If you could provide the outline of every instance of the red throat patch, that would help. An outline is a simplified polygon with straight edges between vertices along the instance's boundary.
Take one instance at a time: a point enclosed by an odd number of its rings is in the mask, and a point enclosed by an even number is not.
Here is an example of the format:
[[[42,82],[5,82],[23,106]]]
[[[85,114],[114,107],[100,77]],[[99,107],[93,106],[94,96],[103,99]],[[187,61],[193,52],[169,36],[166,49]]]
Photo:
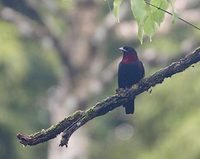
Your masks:
[[[137,61],[138,59],[137,54],[124,54],[121,62],[125,64],[131,63]]]

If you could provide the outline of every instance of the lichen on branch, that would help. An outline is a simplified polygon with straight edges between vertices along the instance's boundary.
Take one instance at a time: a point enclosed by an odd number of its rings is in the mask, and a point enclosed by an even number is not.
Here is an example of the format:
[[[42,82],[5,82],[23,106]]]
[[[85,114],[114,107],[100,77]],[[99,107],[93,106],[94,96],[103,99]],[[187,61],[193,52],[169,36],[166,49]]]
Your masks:
[[[158,84],[161,84],[164,80],[164,79],[183,71],[192,65],[200,61],[200,48],[197,48],[194,52],[177,61],[166,67],[156,72],[152,75],[148,77],[143,79],[132,88],[130,89],[122,89],[118,90],[115,94],[107,98],[85,111],[78,111],[56,124],[45,130],[43,129],[36,133],[31,135],[17,134],[17,138],[19,139],[20,143],[24,145],[24,146],[28,145],[30,146],[39,144],[47,141],[54,138],[59,134],[63,132],[61,141],[59,146],[68,146],[69,139],[74,132],[79,128],[88,122],[96,117],[101,116],[118,107],[122,105],[129,100],[132,100],[133,97],[138,95],[148,90]]]

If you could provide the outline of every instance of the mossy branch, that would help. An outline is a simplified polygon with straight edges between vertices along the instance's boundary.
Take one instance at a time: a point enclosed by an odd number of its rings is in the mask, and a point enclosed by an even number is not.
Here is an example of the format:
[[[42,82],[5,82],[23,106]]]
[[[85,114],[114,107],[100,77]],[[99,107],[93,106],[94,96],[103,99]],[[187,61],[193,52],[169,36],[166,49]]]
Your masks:
[[[101,116],[116,108],[120,106],[126,102],[132,99],[132,97],[136,96],[148,90],[152,87],[163,82],[165,78],[168,78],[175,74],[183,71],[192,65],[200,61],[200,48],[199,48],[194,51],[194,52],[175,62],[170,65],[169,66],[158,71],[149,77],[143,79],[131,89],[123,90],[120,89],[116,94],[111,96],[96,104],[96,105],[85,111],[78,111],[63,120],[57,124],[52,126],[49,128],[45,130],[44,129],[39,132],[35,133],[36,134],[28,135],[18,134],[17,137],[20,141],[20,143],[26,146],[26,145],[30,145],[30,146],[45,142],[55,137],[63,131],[62,138],[60,143],[60,147],[65,145],[67,147],[69,139],[74,132],[89,121],[96,117]]]

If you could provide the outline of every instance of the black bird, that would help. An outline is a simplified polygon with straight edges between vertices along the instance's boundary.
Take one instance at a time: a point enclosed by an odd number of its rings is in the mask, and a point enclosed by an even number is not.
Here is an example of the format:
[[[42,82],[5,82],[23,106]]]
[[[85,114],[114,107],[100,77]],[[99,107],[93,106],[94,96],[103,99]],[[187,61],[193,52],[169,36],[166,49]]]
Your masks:
[[[137,55],[137,53],[134,48],[127,46],[123,46],[125,47],[120,47],[119,50],[123,53],[123,57],[119,65],[118,70],[118,87],[121,88],[131,88],[132,86],[133,85],[139,82],[144,76],[144,68],[143,64],[139,59]],[[133,114],[134,112],[134,99],[131,101],[129,101],[122,106],[125,107],[126,114]]]

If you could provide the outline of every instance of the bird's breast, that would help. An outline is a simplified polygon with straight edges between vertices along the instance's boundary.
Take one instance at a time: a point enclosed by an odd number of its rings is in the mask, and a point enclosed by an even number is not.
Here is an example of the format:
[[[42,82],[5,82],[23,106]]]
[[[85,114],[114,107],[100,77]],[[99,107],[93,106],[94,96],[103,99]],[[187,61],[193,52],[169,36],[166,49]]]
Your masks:
[[[138,61],[130,63],[127,64],[122,62],[119,64],[118,73],[118,82],[119,88],[128,88],[132,86],[132,85],[137,83],[142,77],[143,79],[144,74],[143,70],[143,66],[141,62],[141,61],[138,60]]]
[[[124,54],[122,59],[121,63],[126,64],[130,64],[138,61],[138,59],[137,54]]]

